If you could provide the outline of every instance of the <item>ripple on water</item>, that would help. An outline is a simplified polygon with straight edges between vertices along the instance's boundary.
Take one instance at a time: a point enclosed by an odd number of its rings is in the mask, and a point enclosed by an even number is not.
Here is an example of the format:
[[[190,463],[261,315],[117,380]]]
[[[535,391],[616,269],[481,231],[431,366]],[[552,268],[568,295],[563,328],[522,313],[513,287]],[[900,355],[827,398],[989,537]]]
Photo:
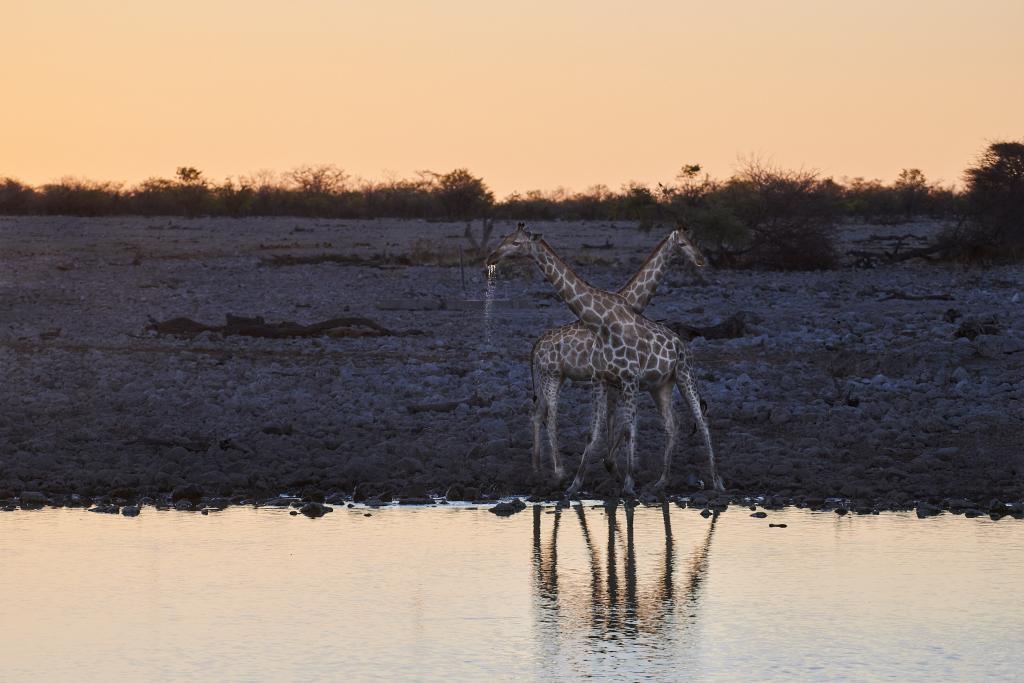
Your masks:
[[[1024,523],[968,519],[947,514],[923,520],[901,513],[861,516],[784,509],[759,520],[740,507],[703,519],[696,510],[672,506],[609,511],[590,505],[560,510],[540,506],[500,520],[483,508],[381,509],[367,518],[362,508],[341,508],[321,519],[289,516],[287,510],[234,508],[209,516],[144,509],[139,517],[102,516],[72,509],[0,514],[0,633],[0,680],[88,680],[157,677],[251,680],[303,673],[307,678],[368,680],[384,672],[400,680],[573,680],[581,678],[679,680],[1015,680],[1024,664],[1024,636],[1017,626],[1024,601]]]

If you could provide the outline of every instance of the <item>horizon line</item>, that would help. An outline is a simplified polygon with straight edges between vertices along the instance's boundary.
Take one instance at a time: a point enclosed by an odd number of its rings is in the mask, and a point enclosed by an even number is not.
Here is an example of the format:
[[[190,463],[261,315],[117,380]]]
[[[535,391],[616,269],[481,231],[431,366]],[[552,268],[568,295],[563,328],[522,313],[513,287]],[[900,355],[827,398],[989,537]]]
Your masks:
[[[260,168],[244,173],[228,174],[219,180],[207,175],[203,169],[187,165],[176,166],[174,175],[150,175],[136,181],[98,178],[82,174],[66,173],[44,182],[28,182],[11,173],[0,172],[0,182],[13,181],[24,186],[36,189],[76,182],[84,184],[108,184],[124,190],[133,190],[150,181],[177,181],[175,175],[179,169],[189,168],[198,170],[204,181],[213,186],[224,186],[230,183],[239,183],[244,179],[252,181],[262,176],[265,186],[285,186],[289,181],[288,175],[303,169],[330,169],[345,175],[341,190],[358,190],[373,186],[412,181],[428,176],[439,177],[462,169],[482,181],[493,194],[499,194],[489,186],[486,176],[476,174],[469,166],[457,166],[447,171],[434,171],[430,169],[417,169],[407,176],[385,170],[377,177],[369,177],[358,174],[348,174],[345,168],[336,163],[299,163],[286,169]],[[941,178],[930,178],[917,165],[902,166],[892,180],[866,176],[828,173],[810,165],[789,166],[773,164],[770,157],[751,155],[747,157],[740,157],[740,161],[752,161],[772,170],[801,172],[814,174],[820,181],[830,180],[843,186],[857,180],[889,186],[895,183],[903,171],[917,171],[923,174],[928,185],[944,189],[957,190],[961,188],[963,177],[951,181]],[[554,194],[583,195],[593,190],[602,189],[613,192],[640,186],[653,189],[659,186],[678,186],[682,170],[691,165],[683,163],[679,167],[680,172],[673,178],[662,181],[648,182],[631,179],[619,183],[617,188],[606,182],[591,183],[582,189],[560,184],[548,188],[534,187],[512,190],[502,194],[503,199],[537,193],[548,199]],[[736,168],[727,176],[718,176],[705,171],[702,164],[693,164],[699,167],[698,178],[725,182],[739,175],[740,169]]]

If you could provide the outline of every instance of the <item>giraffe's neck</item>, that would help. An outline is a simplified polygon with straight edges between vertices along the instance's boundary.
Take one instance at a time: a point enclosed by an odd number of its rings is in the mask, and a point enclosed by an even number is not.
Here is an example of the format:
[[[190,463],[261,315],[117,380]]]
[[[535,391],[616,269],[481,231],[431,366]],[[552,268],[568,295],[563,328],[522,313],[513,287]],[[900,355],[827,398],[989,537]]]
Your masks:
[[[545,276],[553,286],[560,297],[585,326],[599,332],[605,321],[591,305],[599,292],[579,276],[563,261],[543,239],[538,239],[533,244],[531,255]]]
[[[649,304],[661,282],[664,278],[673,259],[673,253],[670,237],[666,237],[657,246],[636,274],[618,292],[626,301],[632,310],[641,314]]]

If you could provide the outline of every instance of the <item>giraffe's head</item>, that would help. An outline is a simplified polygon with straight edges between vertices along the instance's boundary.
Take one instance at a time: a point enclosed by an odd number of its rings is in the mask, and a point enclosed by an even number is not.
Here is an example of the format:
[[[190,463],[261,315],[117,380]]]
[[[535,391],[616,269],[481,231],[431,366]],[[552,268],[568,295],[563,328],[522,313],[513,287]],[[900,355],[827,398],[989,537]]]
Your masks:
[[[700,268],[705,266],[707,262],[703,254],[693,241],[685,226],[680,222],[677,227],[670,236],[675,253],[683,256],[693,263],[696,267]]]
[[[505,236],[495,249],[487,257],[485,263],[488,267],[493,266],[505,259],[520,256],[528,256],[535,241],[540,239],[541,235],[532,233],[526,229],[524,223],[519,223],[514,231]]]

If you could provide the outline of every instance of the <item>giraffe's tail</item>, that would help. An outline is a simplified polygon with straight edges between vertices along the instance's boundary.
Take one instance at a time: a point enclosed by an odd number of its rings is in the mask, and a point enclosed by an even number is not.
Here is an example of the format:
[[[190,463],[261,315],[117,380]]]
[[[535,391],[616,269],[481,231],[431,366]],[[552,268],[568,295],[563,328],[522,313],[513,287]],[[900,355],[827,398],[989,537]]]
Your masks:
[[[677,377],[677,386],[689,404],[695,420],[695,431],[699,431],[703,439],[708,459],[708,470],[713,488],[718,491],[724,491],[724,485],[716,470],[714,450],[712,444],[711,437],[706,418],[705,402],[698,391],[690,369],[686,366],[687,370]]]
[[[693,371],[688,352],[685,346],[682,346],[679,353],[677,376],[677,386],[684,399],[687,399],[687,386],[693,391],[699,402],[699,408],[701,417],[705,420],[709,414],[709,405],[700,389],[699,384],[694,376]],[[696,433],[698,426],[696,420],[690,435]]]
[[[700,393],[699,388],[696,389],[699,400],[701,414],[704,418],[706,420],[709,413],[708,403]],[[691,436],[697,433],[698,427],[697,421],[694,421],[694,423],[690,433]]]

